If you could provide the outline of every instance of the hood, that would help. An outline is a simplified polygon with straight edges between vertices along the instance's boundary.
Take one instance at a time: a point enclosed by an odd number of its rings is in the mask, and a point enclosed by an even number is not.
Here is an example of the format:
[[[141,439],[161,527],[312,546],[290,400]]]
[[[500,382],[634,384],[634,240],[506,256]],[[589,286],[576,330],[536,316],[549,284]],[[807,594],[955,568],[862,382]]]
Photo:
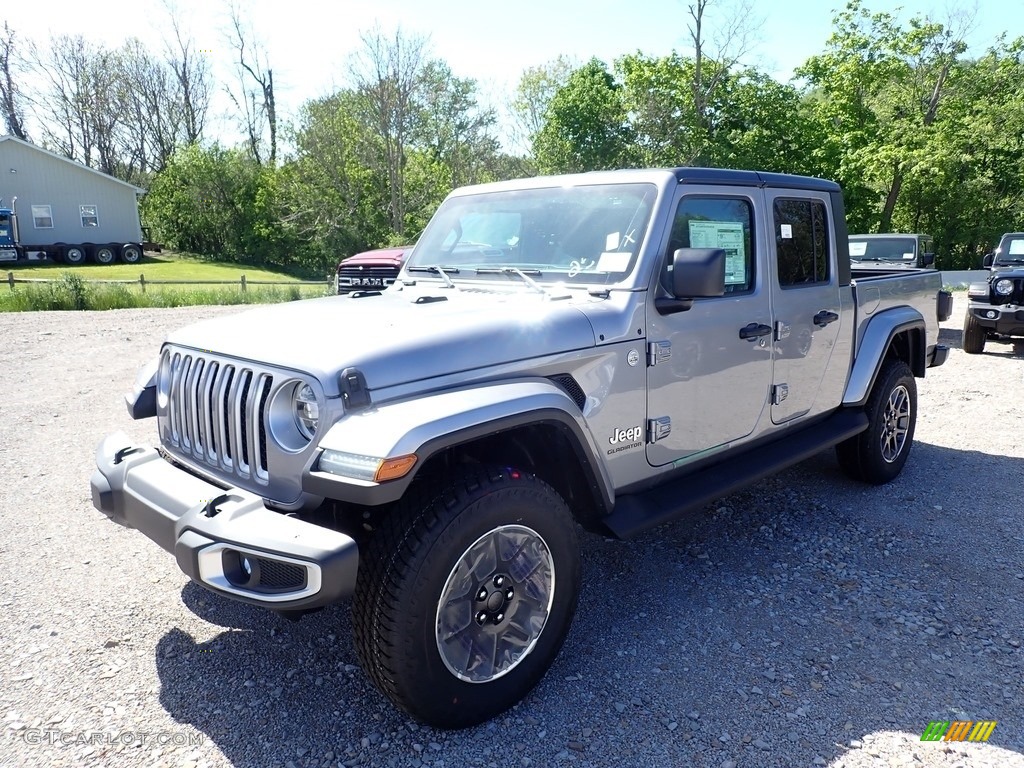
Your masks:
[[[437,289],[389,290],[377,295],[329,297],[267,306],[194,324],[167,336],[170,343],[311,374],[321,382],[328,397],[338,395],[338,373],[353,365],[363,373],[370,390],[508,362],[593,347],[596,343],[593,327],[579,307],[587,297],[550,301],[538,293]]]
[[[1019,264],[997,264],[991,270],[990,281],[1005,278],[1024,278],[1024,263]]]
[[[359,253],[338,263],[338,269],[347,266],[390,266],[401,267],[404,257],[411,251],[412,245],[398,248],[382,249]]]

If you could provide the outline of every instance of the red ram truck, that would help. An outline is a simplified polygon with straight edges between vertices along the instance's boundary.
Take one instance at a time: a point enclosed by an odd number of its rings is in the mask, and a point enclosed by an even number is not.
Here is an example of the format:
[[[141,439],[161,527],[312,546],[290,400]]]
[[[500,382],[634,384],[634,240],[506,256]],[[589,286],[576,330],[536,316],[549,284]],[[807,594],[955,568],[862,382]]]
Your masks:
[[[394,283],[405,259],[411,253],[412,245],[391,248],[377,249],[359,253],[343,260],[338,265],[336,275],[336,290],[338,294],[348,293],[356,290],[386,288]]]

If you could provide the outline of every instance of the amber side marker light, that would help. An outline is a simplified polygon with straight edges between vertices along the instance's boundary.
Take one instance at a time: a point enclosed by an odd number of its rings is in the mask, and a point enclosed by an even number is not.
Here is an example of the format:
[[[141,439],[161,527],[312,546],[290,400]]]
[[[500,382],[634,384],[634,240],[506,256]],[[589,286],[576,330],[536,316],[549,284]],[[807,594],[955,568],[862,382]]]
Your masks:
[[[393,458],[383,460],[377,470],[374,479],[376,483],[402,478],[409,473],[419,458],[414,454],[410,454]]]

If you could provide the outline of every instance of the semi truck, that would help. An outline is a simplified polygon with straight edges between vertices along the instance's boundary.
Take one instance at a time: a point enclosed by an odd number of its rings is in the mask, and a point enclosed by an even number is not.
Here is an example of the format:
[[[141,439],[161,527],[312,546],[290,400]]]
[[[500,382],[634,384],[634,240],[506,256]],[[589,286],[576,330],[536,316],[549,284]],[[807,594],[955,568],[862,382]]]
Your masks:
[[[159,250],[159,246],[128,237],[102,238],[100,242],[58,242],[24,243],[21,238],[16,207],[17,197],[13,197],[10,208],[4,205],[4,201],[0,199],[0,262],[14,262],[50,260],[63,262],[70,265],[81,265],[89,259],[99,264],[111,264],[117,261],[132,264],[140,261],[144,249]],[[83,220],[87,220],[89,215],[88,206],[83,206]]]

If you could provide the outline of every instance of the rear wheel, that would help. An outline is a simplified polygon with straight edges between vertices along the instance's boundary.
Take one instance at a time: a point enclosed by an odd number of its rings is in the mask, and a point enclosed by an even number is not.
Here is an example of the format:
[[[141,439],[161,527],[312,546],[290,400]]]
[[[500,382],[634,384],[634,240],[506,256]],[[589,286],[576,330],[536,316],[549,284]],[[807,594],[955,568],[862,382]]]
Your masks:
[[[137,263],[142,258],[142,251],[140,247],[134,244],[128,244],[124,245],[121,251],[121,259],[124,263],[131,264]]]
[[[109,246],[98,246],[94,251],[93,257],[97,264],[107,265],[113,263],[115,256],[113,248]]]
[[[353,608],[356,647],[366,673],[393,702],[424,723],[440,728],[459,728],[478,724],[513,706],[537,684],[559,652],[575,612],[580,579],[580,557],[573,518],[563,499],[543,481],[514,469],[473,467],[461,469],[449,482],[414,495],[419,499],[401,502],[374,534],[361,560]]]
[[[65,263],[71,265],[79,265],[85,262],[86,258],[85,250],[80,246],[73,245],[64,247],[62,254],[62,258]]]
[[[841,468],[852,478],[874,484],[885,484],[899,475],[909,456],[915,431],[917,394],[915,378],[907,363],[898,359],[890,359],[884,362],[865,407],[870,422],[866,431],[837,445],[836,452]]]
[[[981,326],[976,317],[969,310],[965,316],[962,343],[963,352],[970,354],[979,354],[983,352],[987,336],[987,330]]]

